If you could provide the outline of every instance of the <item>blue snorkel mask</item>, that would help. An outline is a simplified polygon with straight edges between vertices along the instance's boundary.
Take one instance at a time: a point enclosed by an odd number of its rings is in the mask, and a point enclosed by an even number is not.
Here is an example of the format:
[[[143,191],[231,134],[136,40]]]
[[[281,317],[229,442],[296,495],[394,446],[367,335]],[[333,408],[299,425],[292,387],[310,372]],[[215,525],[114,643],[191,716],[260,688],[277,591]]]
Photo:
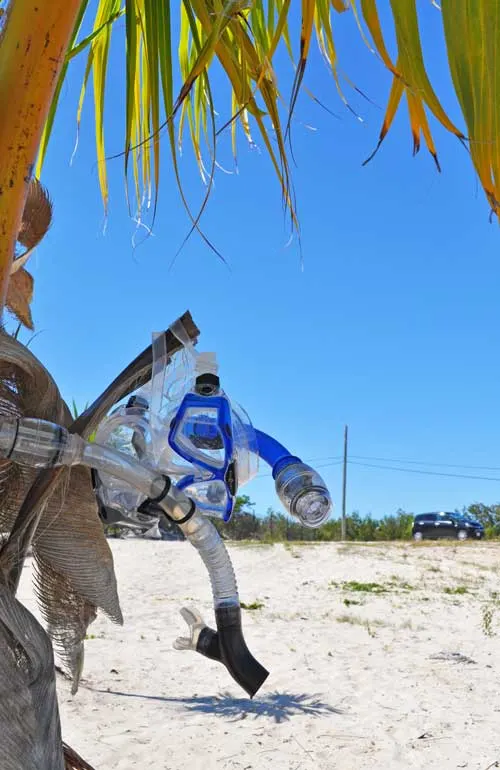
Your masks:
[[[331,509],[331,499],[327,488],[320,475],[273,438],[253,427],[247,414],[240,406],[233,403],[221,387],[215,353],[198,353],[180,329],[175,332],[184,346],[180,352],[169,358],[165,345],[165,335],[157,335],[153,341],[153,368],[150,388],[143,389],[137,394],[142,404],[150,404],[138,415],[137,403],[119,408],[101,424],[98,433],[98,442],[115,446],[119,437],[121,449],[139,458],[136,447],[141,446],[141,461],[165,473],[192,499],[203,514],[228,522],[231,518],[238,489],[257,474],[260,457],[271,467],[277,493],[285,509],[307,527],[318,527],[325,521]],[[131,489],[124,495],[124,484],[120,482],[120,496],[105,479],[103,493],[107,505],[123,507],[125,500],[137,501],[137,492]],[[133,515],[133,510],[126,510],[127,515]]]
[[[144,525],[144,517],[173,522],[199,552],[208,570],[212,587],[217,631],[206,625],[197,611],[181,610],[189,628],[189,635],[178,639],[175,644],[176,649],[194,650],[208,658],[223,663],[233,677],[252,698],[269,674],[252,656],[244,640],[241,624],[241,608],[233,569],[219,532],[206,517],[215,516],[229,522],[238,488],[257,474],[259,457],[271,467],[277,493],[286,511],[307,527],[318,527],[326,520],[331,508],[330,494],[319,474],[270,436],[253,428],[244,410],[232,403],[221,387],[214,354],[197,354],[180,319],[167,332],[153,337],[151,382],[111,412],[97,428],[95,445],[85,445],[85,449],[94,465],[94,483],[103,521]],[[181,342],[171,355],[167,350],[167,338],[174,336]],[[9,423],[6,433],[9,440],[17,441],[17,433]]]
[[[185,395],[170,425],[168,444],[177,455],[194,467],[195,471],[186,475],[177,482],[177,486],[194,499],[201,510],[207,513],[218,516],[227,522],[232,515],[234,500],[238,487],[238,470],[233,431],[233,416],[229,398],[221,391],[218,375],[206,373],[196,377],[194,391]]]

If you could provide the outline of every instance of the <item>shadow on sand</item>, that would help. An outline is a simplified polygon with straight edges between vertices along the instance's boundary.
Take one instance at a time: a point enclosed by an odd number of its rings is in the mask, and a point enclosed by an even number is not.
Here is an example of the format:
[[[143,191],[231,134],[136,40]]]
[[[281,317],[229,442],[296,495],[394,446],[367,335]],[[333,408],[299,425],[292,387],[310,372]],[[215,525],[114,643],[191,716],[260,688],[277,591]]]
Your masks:
[[[287,721],[293,716],[304,715],[315,717],[327,716],[331,714],[341,714],[342,711],[321,700],[319,696],[311,694],[273,693],[251,700],[247,698],[235,698],[226,693],[222,693],[217,696],[197,696],[182,698],[167,697],[93,688],[88,688],[95,692],[127,698],[138,698],[183,706],[188,713],[197,714],[201,713],[212,714],[235,721],[241,720],[250,716],[256,719],[263,717],[271,719],[278,724]]]

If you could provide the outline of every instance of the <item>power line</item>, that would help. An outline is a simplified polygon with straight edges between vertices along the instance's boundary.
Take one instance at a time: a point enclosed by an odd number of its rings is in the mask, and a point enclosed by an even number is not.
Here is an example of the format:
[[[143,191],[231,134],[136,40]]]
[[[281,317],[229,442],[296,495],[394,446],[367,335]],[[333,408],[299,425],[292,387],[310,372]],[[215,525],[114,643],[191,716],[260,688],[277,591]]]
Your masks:
[[[330,462],[317,465],[314,466],[315,469],[320,469],[325,467],[329,467],[342,464],[342,459],[338,459],[338,460],[334,462]]]
[[[347,463],[363,467],[374,468],[384,470],[384,469],[423,475],[429,475],[476,480],[484,480],[500,482],[500,478],[480,475],[470,474],[451,473],[442,471],[433,471],[421,469],[406,468],[402,468],[389,465],[382,465],[376,464],[377,462],[388,463],[397,463],[419,465],[440,468],[462,468],[468,470],[479,470],[496,471],[500,472],[500,466],[491,466],[473,465],[454,463],[445,463],[405,459],[357,455],[351,455]],[[337,455],[312,458],[307,458],[304,462],[313,463],[320,463],[313,466],[318,469],[335,466],[343,463],[343,458]],[[271,477],[272,473],[260,473],[255,478],[262,478]],[[357,462],[362,460],[374,460],[376,463]],[[328,462],[321,462],[324,460]]]
[[[467,469],[500,471],[500,466],[490,466],[472,465],[448,463],[422,461],[394,458],[388,458],[369,456],[349,455],[357,460],[371,460],[383,462],[392,462],[439,467],[462,468]]]
[[[315,462],[319,462],[325,460],[337,460],[341,461],[342,459],[342,455],[337,455],[335,456],[328,456],[309,458],[307,458],[303,461],[309,463]]]
[[[340,465],[342,463],[342,459],[337,459],[337,460],[321,464],[315,465],[313,469],[318,469]],[[269,477],[273,476],[271,472],[267,473],[261,473],[254,477],[256,479]],[[311,460],[307,460],[307,462],[312,462]]]
[[[353,461],[349,461],[349,464],[364,467],[395,471],[425,475],[441,476],[448,477],[465,479],[480,480],[495,481],[500,483],[500,478],[484,476],[463,474],[458,474],[450,473],[409,468],[403,468],[391,466],[365,463]]]

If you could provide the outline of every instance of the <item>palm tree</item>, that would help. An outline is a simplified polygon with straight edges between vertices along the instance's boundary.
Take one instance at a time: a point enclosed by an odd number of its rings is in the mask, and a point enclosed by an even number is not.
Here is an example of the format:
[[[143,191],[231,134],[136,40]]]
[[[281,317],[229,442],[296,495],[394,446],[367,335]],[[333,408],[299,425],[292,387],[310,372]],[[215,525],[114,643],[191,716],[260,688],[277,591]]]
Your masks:
[[[108,61],[112,34],[124,34],[125,110],[123,154],[126,175],[130,168],[137,208],[156,201],[160,176],[160,138],[165,137],[182,198],[185,202],[178,166],[178,144],[187,132],[209,194],[218,155],[217,138],[224,129],[230,130],[235,154],[239,131],[250,140],[255,132],[269,156],[292,220],[296,224],[287,142],[290,120],[303,82],[314,36],[340,90],[341,84],[334,38],[338,13],[351,12],[360,28],[360,45],[368,44],[390,73],[392,86],[379,140],[383,142],[404,96],[407,102],[415,153],[422,137],[439,166],[428,118],[430,114],[463,143],[466,135],[448,117],[426,73],[419,30],[418,0],[390,0],[398,54],[392,59],[385,40],[389,31],[381,22],[376,0],[301,0],[301,6],[288,0],[185,0],[175,6],[167,0],[0,0],[0,105],[9,105],[0,111],[0,308],[3,307],[28,187],[35,165],[39,174],[56,114],[61,87],[73,57],[87,56],[79,109],[80,113],[88,80],[93,79],[96,148],[100,188],[105,208],[108,200],[105,140],[105,87],[109,80]],[[451,76],[467,129],[469,152],[493,213],[499,208],[500,154],[497,150],[500,128],[500,81],[497,51],[500,34],[500,4],[495,0],[443,0],[441,14]],[[280,47],[286,47],[296,70],[291,94],[282,94],[274,62]],[[230,89],[225,121],[216,115],[212,76],[217,61]],[[297,21],[301,20],[300,40],[292,39],[289,22]],[[203,162],[202,144],[208,149],[209,168]],[[194,228],[198,227],[199,212],[191,216]],[[180,77],[182,86],[174,92],[174,80]]]

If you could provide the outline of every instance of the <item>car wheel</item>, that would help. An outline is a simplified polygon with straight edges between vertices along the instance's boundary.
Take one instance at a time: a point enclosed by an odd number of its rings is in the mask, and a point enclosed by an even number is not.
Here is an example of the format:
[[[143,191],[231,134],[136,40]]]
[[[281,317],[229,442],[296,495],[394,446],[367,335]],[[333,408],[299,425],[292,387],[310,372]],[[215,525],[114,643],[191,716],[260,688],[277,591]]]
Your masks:
[[[462,541],[467,539],[468,534],[466,530],[460,529],[457,534],[457,539]]]
[[[423,540],[423,534],[420,532],[415,532],[413,535],[413,537],[414,541],[419,542]]]

